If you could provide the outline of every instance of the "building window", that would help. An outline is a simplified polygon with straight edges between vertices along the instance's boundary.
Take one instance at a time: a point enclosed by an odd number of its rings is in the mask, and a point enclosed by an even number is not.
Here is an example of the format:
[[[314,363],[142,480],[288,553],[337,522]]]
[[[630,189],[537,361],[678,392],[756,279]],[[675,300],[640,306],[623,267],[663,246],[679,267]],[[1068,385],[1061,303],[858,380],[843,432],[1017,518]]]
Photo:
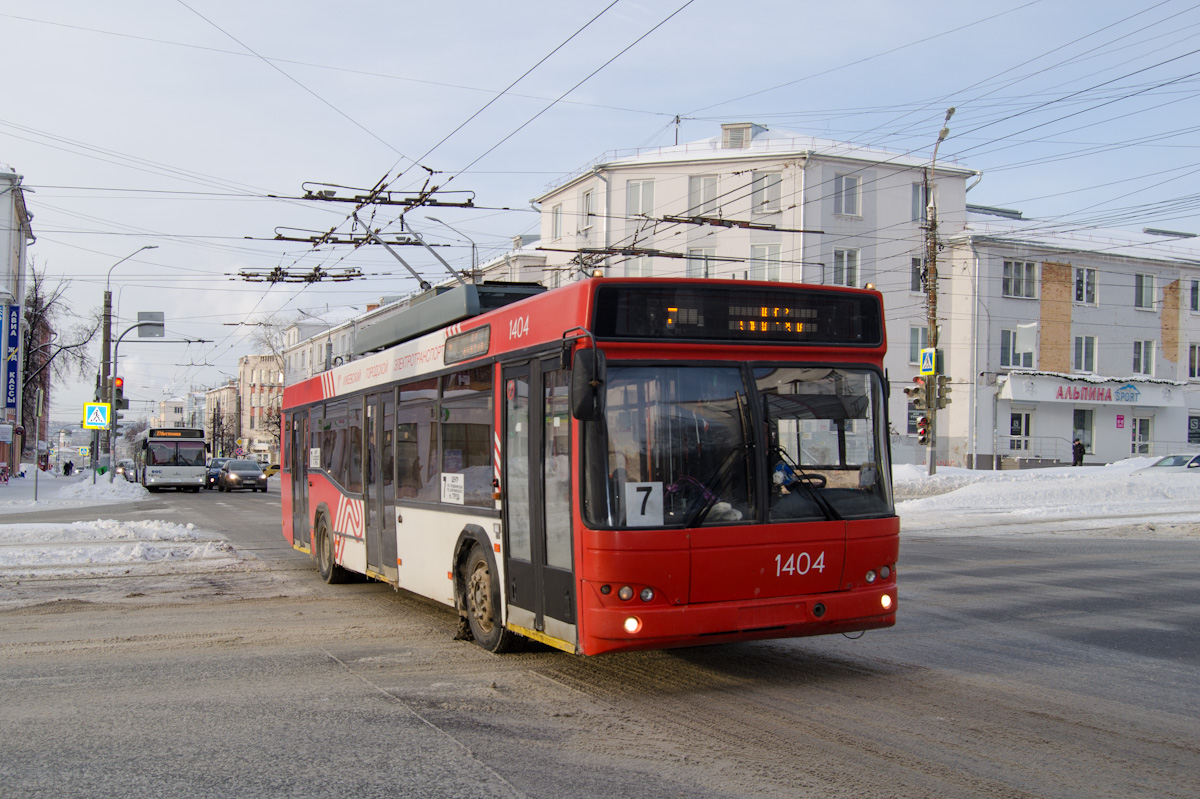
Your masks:
[[[1036,266],[1035,262],[1013,261],[1003,261],[1003,296],[1017,298],[1036,298]]]
[[[1001,330],[1001,343],[1000,366],[1006,368],[1033,368],[1033,352],[1019,352],[1017,341],[1017,330]]]
[[[929,347],[928,331],[928,327],[915,327],[910,327],[909,354],[909,364],[920,364],[920,351]]]
[[[911,217],[912,221],[922,223],[927,222],[928,195],[926,187],[923,183],[912,183]]]
[[[1190,310],[1194,312],[1200,312],[1200,280],[1191,280],[1190,303]]]
[[[628,216],[638,216],[649,215],[653,212],[654,196],[654,182],[651,178],[646,180],[633,180],[627,181],[627,204],[626,211]]]
[[[1155,341],[1134,341],[1133,344],[1134,349],[1133,354],[1133,373],[1139,375],[1149,376],[1153,375],[1153,370]]]
[[[858,265],[859,251],[855,249],[834,249],[833,284],[843,286],[854,287],[858,286]]]
[[[834,213],[839,215],[860,216],[859,194],[861,182],[861,177],[850,175],[837,175],[834,179]]]
[[[689,176],[689,216],[708,216],[714,214],[717,208],[717,189],[718,181],[717,176],[707,175]]]
[[[647,256],[637,256],[628,258],[625,262],[625,277],[649,277],[652,273],[651,257]]]
[[[1153,309],[1154,305],[1155,283],[1153,275],[1145,274],[1135,274],[1134,308],[1143,309]]]
[[[1096,336],[1076,336],[1074,340],[1073,371],[1093,374],[1095,370]]]
[[[592,227],[594,220],[594,192],[590,190],[583,193],[581,200],[581,210],[582,226],[581,230],[586,231]]]
[[[752,178],[752,212],[758,214],[780,213],[781,193],[781,172],[762,172],[754,171]]]
[[[1075,302],[1090,305],[1096,305],[1096,270],[1089,268],[1077,268],[1074,270],[1075,276]]]
[[[1189,378],[1194,379],[1200,379],[1200,344],[1192,344],[1189,348]]]
[[[557,204],[552,207],[551,212],[551,239],[557,239],[562,237],[562,204]]]
[[[1094,411],[1090,409],[1074,409],[1073,414],[1073,440],[1077,439],[1084,445],[1085,453],[1094,454],[1093,443],[1094,417]]]
[[[911,260],[910,285],[910,292],[915,293],[926,293],[925,263],[923,258],[913,257]]]
[[[750,278],[754,280],[781,281],[781,271],[781,244],[767,244],[763,245],[751,245]]]
[[[1015,411],[1010,413],[1010,438],[1009,447],[1010,451],[1026,451],[1030,449],[1032,412]]]
[[[716,248],[690,248],[688,252],[686,277],[705,278],[716,277],[712,270],[713,265],[710,260],[716,253]]]

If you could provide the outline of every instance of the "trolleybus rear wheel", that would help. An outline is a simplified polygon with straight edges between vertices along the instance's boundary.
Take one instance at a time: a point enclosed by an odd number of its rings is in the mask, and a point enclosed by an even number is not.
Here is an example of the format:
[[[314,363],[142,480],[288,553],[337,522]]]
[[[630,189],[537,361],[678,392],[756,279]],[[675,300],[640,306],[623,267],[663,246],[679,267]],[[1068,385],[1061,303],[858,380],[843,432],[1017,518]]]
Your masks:
[[[515,636],[501,625],[499,619],[500,592],[498,579],[492,572],[486,555],[482,547],[476,543],[472,547],[463,565],[464,604],[471,633],[478,644],[489,651],[496,653],[508,651],[515,644]]]
[[[332,534],[331,536],[325,516],[321,516],[318,521],[315,538],[318,570],[321,578],[326,584],[335,584],[344,582],[346,578],[346,573],[335,561]]]

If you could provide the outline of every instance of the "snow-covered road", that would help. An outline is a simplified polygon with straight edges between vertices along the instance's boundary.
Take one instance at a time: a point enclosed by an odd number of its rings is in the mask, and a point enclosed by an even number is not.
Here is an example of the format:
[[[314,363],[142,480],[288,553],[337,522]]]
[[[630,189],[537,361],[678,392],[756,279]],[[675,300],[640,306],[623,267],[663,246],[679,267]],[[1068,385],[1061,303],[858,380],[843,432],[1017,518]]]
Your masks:
[[[1066,535],[1079,537],[1200,538],[1200,473],[1137,475],[1131,473],[1154,462],[1155,458],[1135,458],[1107,466],[995,472],[940,468],[934,477],[927,476],[923,467],[897,466],[893,474],[904,537],[940,535]],[[102,479],[93,484],[88,473],[67,478],[41,474],[35,503],[32,477],[15,479],[0,488],[0,581],[183,573],[248,569],[254,560],[214,533],[165,521],[116,521],[104,518],[105,506],[146,500],[150,496],[139,486],[119,480],[111,485]],[[13,514],[35,510],[78,507],[80,521],[68,524],[20,523]]]

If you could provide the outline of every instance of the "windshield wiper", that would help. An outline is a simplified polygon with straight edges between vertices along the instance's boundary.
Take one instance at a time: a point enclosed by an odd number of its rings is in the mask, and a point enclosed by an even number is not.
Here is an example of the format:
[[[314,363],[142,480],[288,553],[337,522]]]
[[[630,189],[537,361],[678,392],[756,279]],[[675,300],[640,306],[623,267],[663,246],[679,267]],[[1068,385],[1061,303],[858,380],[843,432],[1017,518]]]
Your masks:
[[[690,528],[701,524],[711,510],[720,500],[721,492],[732,473],[732,466],[740,461],[746,462],[745,453],[752,450],[754,445],[750,441],[730,450],[726,457],[714,473],[702,481],[691,480],[688,482],[697,483],[703,489],[701,495],[702,503],[684,524],[684,528]]]

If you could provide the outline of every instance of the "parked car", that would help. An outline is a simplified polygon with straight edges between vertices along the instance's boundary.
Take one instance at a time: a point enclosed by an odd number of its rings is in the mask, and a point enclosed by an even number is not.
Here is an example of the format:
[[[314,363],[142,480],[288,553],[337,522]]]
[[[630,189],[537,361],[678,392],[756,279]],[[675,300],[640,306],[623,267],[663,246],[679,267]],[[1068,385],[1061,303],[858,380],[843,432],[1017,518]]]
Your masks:
[[[219,491],[231,491],[241,489],[267,492],[267,477],[257,462],[249,460],[229,460],[220,467],[217,483]]]
[[[264,470],[264,474],[268,477],[272,477],[279,473],[280,469],[280,464],[271,464],[266,466]]]
[[[1131,472],[1135,475],[1149,476],[1190,471],[1200,476],[1200,454],[1175,454],[1165,456],[1150,466]]]
[[[132,482],[136,481],[135,464],[132,459],[120,459],[117,464],[116,471],[118,475],[122,475],[127,481]]]
[[[205,489],[211,489],[216,486],[221,467],[227,462],[233,459],[225,457],[216,457],[210,459],[206,466],[205,485]]]

